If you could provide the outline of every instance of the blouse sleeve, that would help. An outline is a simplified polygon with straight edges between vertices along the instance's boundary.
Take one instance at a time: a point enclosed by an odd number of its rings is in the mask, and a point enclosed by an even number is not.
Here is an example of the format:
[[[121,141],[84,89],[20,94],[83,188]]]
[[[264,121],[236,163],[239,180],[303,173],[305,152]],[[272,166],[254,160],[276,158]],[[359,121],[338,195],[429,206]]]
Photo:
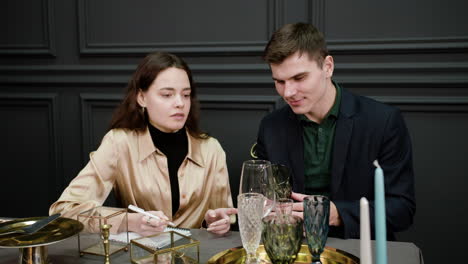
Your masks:
[[[228,172],[226,161],[226,155],[224,151],[218,141],[216,141],[215,162],[213,165],[215,176],[211,178],[215,181],[214,187],[215,189],[213,193],[215,193],[216,199],[211,199],[210,209],[223,208],[232,208],[233,204],[230,187],[229,177]]]
[[[90,161],[71,182],[56,202],[52,204],[49,210],[49,214],[61,213],[65,217],[76,219],[77,215],[82,212],[93,208],[102,205],[112,189],[114,184],[116,171],[116,166],[118,158],[117,148],[115,143],[115,134],[112,129],[104,137],[98,149],[94,152],[90,153]]]

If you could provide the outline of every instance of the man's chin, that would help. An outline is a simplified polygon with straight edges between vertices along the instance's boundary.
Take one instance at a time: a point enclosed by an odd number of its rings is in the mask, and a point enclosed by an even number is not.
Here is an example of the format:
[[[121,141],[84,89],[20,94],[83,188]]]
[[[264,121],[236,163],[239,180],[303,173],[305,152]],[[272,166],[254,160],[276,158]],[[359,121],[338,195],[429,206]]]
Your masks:
[[[291,109],[295,114],[300,115],[305,114],[306,112],[305,110],[298,106],[293,106],[289,104],[289,105]]]

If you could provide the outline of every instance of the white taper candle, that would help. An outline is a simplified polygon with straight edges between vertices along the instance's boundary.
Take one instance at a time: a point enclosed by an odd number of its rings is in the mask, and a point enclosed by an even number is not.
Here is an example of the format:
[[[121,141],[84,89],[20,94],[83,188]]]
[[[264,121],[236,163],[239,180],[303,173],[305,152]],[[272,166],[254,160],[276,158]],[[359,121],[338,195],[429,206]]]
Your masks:
[[[370,229],[369,205],[368,201],[364,196],[360,200],[360,264],[371,264],[372,262],[371,236]]]

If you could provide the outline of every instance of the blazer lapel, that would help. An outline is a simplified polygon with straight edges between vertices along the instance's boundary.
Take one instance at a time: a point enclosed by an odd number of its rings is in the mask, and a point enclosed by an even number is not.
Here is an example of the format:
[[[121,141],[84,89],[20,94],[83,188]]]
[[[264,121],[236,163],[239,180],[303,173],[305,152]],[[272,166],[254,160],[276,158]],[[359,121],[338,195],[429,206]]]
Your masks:
[[[287,145],[289,156],[289,161],[292,170],[293,178],[293,189],[295,192],[304,193],[304,164],[303,145],[302,128],[294,113],[293,113],[291,109],[288,117],[289,125],[286,126],[288,130],[287,132],[288,138],[287,142],[288,146]]]
[[[337,194],[343,178],[344,166],[346,163],[349,145],[350,140],[352,135],[353,127],[354,122],[353,117],[355,109],[355,104],[354,100],[353,95],[348,92],[344,89],[342,89],[342,97],[340,109],[340,113],[338,118],[335,130],[335,137],[333,149],[332,169],[331,190],[332,199]]]

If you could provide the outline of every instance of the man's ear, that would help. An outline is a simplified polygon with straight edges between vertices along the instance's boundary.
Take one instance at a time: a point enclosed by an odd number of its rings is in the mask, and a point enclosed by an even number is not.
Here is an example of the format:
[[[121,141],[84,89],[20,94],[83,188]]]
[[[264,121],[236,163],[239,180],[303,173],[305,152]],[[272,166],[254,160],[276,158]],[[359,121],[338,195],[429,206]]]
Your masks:
[[[332,56],[328,55],[329,56],[326,56],[323,62],[323,69],[325,70],[327,79],[328,78],[331,78],[333,74],[334,68],[334,60]]]
[[[141,108],[142,107],[146,107],[145,95],[144,94],[142,90],[140,88],[138,91],[137,97],[137,101]]]

